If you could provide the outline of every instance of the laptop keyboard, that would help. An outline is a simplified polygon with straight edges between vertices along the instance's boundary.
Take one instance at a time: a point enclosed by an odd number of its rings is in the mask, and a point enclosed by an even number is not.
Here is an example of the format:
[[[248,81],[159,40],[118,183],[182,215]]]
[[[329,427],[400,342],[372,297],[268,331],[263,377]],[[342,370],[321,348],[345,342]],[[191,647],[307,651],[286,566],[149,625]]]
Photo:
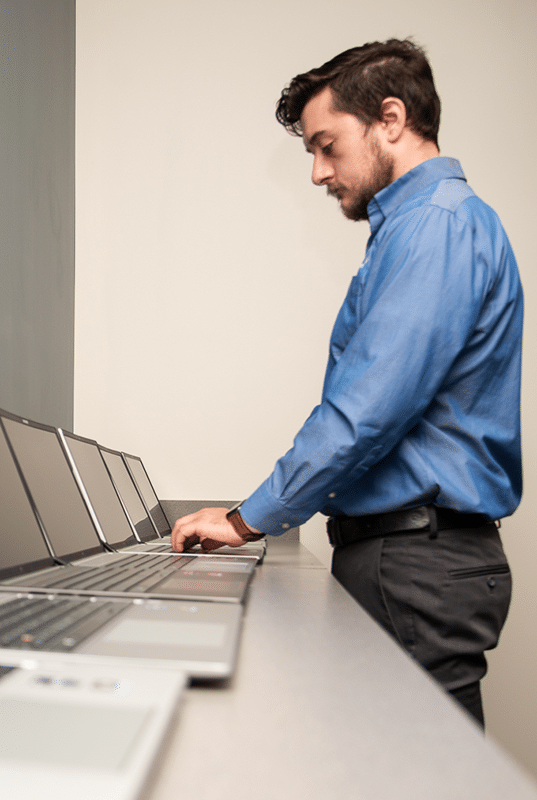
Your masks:
[[[193,560],[193,557],[181,556],[172,556],[168,558],[158,555],[143,554],[139,555],[132,554],[125,558],[119,559],[110,559],[110,563],[102,563],[95,567],[85,566],[74,566],[61,571],[62,575],[49,576],[45,581],[39,581],[39,586],[57,590],[110,591],[124,592],[128,591],[147,592],[188,563]]]
[[[84,640],[130,605],[129,601],[110,602],[106,601],[65,598],[38,598],[34,599],[22,598],[0,605],[0,647],[33,650],[51,650],[57,652],[69,652]]]
[[[167,544],[155,545],[151,543],[151,552],[172,552],[172,548],[170,544]]]

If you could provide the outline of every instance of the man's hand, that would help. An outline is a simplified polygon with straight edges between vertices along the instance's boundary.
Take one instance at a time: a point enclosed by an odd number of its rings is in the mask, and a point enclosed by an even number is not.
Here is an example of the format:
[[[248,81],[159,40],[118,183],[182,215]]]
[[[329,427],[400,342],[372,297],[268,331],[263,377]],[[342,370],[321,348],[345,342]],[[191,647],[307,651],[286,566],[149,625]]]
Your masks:
[[[244,540],[235,530],[227,518],[228,508],[207,508],[181,518],[176,521],[171,534],[171,541],[174,552],[182,552],[199,542],[204,551],[211,551],[223,545],[237,547],[244,544]],[[251,529],[254,534],[259,532]]]

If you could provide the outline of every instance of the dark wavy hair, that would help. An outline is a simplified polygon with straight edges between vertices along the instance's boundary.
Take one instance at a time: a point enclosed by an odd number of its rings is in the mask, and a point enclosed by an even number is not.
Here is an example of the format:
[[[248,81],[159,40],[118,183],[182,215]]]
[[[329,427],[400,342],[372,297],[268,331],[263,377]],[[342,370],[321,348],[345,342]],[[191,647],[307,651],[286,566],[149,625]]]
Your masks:
[[[381,118],[382,101],[387,97],[397,97],[405,104],[407,116],[407,125],[416,133],[438,145],[438,132],[440,121],[440,101],[435,88],[432,71],[424,51],[410,39],[391,39],[385,42],[374,42],[350,49],[338,55],[320,67],[296,76],[283,91],[277,105],[276,118],[293,135],[299,136],[303,134],[300,118],[307,102],[326,86],[330,86],[336,110],[353,114],[368,127]]]

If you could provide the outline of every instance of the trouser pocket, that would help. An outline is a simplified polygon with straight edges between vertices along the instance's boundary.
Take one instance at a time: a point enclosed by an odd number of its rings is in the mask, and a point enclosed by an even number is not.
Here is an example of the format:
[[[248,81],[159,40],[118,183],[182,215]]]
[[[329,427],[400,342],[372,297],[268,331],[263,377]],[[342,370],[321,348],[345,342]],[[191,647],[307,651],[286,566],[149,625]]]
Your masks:
[[[386,607],[400,643],[447,689],[452,690],[480,680],[486,672],[485,651],[496,646],[508,612],[511,595],[511,573],[496,532],[493,528],[488,535],[471,538],[462,532],[442,536],[432,542],[427,537],[386,540],[382,553],[379,575]]]
[[[489,576],[493,576],[497,574],[507,574],[511,572],[508,564],[504,562],[499,564],[487,565],[463,569],[453,569],[447,571],[449,576],[455,579]]]

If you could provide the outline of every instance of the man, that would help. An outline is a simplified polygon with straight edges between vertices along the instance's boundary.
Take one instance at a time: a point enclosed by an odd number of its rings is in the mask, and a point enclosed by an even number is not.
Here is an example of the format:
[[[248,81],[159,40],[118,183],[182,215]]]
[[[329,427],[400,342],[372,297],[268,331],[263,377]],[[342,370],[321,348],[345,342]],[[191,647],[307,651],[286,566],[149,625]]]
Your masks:
[[[350,220],[369,220],[371,232],[363,264],[352,282],[333,329],[322,399],[298,433],[292,449],[278,461],[271,476],[236,510],[207,509],[177,521],[172,536],[176,551],[198,540],[209,550],[223,543],[238,545],[262,532],[274,536],[320,512],[329,516],[328,533],[334,548],[332,573],[392,636],[483,724],[479,681],[487,671],[484,650],[495,647],[509,607],[511,579],[495,521],[514,512],[521,495],[519,410],[522,295],[515,259],[497,215],[469,189],[458,161],[439,156],[437,137],[441,107],[424,51],[409,41],[392,40],[347,50],[318,69],[296,76],[280,97],[276,118],[302,140],[313,157],[313,182],[338,199],[342,211]]]

